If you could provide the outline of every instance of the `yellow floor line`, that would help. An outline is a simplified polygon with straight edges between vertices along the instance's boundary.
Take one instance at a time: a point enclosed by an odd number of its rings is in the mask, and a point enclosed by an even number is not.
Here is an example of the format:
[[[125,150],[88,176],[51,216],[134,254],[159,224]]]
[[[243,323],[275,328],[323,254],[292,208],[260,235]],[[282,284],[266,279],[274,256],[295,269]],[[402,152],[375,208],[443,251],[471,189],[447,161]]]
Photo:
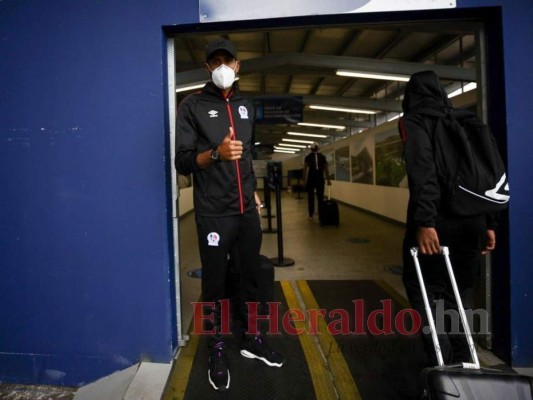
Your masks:
[[[328,368],[323,358],[321,357],[318,345],[312,336],[309,336],[307,327],[303,321],[293,321],[294,326],[297,330],[304,329],[304,333],[298,336],[305,356],[315,391],[316,400],[336,400],[337,396],[335,390]],[[281,281],[281,286],[288,305],[289,309],[300,309],[296,295],[289,281]]]
[[[361,397],[345,359],[334,337],[329,332],[324,318],[320,317],[318,320],[318,330],[319,334],[317,335],[323,350],[326,355],[330,370],[340,399],[343,400],[360,400]],[[311,291],[306,281],[298,280],[297,284],[305,305],[308,310],[313,309],[318,310],[319,306]]]
[[[185,391],[186,391],[192,366],[198,345],[199,341],[199,335],[189,335],[190,339],[186,346],[180,349],[178,357],[174,362],[172,370],[169,377],[167,386],[160,400],[180,400],[184,398]]]

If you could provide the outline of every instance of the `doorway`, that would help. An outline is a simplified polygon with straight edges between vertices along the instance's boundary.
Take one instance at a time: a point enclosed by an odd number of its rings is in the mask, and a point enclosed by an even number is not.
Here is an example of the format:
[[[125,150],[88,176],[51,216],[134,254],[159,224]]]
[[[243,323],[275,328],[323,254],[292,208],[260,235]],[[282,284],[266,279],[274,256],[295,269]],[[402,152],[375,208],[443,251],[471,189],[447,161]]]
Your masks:
[[[283,171],[293,170],[300,165],[305,149],[296,154],[277,153],[288,131],[321,136],[318,141],[329,154],[334,170],[332,196],[347,205],[401,225],[407,199],[405,187],[379,184],[374,166],[372,182],[354,182],[353,157],[337,150],[361,136],[395,130],[394,119],[400,115],[404,81],[345,76],[339,73],[354,70],[405,76],[423,69],[435,69],[449,90],[460,93],[453,100],[455,106],[473,109],[494,128],[503,154],[505,151],[505,136],[504,117],[493,121],[491,109],[505,110],[501,77],[502,64],[497,55],[502,47],[499,9],[488,8],[472,10],[455,10],[342,15],[187,25],[166,28],[169,83],[170,152],[173,159],[175,110],[182,99],[203,84],[209,78],[203,68],[205,44],[217,37],[226,37],[236,44],[241,65],[239,84],[240,91],[254,99],[297,97],[303,103],[302,122],[314,125],[298,125],[294,123],[258,123],[256,137],[259,160],[279,160],[284,164]],[[479,297],[481,304],[492,315],[493,294],[492,289],[493,276],[500,277],[505,274],[502,266],[508,258],[508,246],[504,242],[491,263],[489,259],[482,278]],[[176,278],[184,271],[179,254],[180,228],[179,217],[192,210],[192,188],[185,184],[179,187],[179,200],[175,206]],[[181,322],[183,318],[180,281],[176,279],[178,336],[186,341]],[[506,330],[505,313],[497,314],[494,329]],[[346,113],[323,108],[325,106],[359,110]],[[483,345],[490,349],[494,344],[490,335],[485,338]],[[343,125],[343,129],[327,128],[320,125]],[[393,262],[390,266],[394,270],[402,267]],[[502,301],[506,301],[507,288],[503,290]],[[177,198],[178,191],[174,189],[173,198]],[[173,183],[179,178],[173,174]],[[502,230],[507,229],[504,220]],[[498,337],[505,337],[504,331]]]

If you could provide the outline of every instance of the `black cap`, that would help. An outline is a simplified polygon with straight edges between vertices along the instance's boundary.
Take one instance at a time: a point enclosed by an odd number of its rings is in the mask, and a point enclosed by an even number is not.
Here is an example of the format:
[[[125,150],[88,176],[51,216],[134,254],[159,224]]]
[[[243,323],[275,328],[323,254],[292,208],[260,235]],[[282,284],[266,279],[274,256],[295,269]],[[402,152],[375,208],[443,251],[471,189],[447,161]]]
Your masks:
[[[228,52],[234,58],[236,58],[236,49],[234,44],[230,41],[226,39],[220,38],[209,43],[206,47],[206,60],[209,60],[209,58],[215,51],[220,50],[224,50]]]

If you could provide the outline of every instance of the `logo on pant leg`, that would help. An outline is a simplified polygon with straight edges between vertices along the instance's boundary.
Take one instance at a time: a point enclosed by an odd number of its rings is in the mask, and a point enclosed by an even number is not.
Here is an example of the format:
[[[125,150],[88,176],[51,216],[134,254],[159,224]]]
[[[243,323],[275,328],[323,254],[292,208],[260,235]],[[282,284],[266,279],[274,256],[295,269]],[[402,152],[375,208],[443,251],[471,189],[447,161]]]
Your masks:
[[[211,246],[218,246],[220,239],[220,238],[219,234],[215,232],[212,232],[207,235],[208,245]]]

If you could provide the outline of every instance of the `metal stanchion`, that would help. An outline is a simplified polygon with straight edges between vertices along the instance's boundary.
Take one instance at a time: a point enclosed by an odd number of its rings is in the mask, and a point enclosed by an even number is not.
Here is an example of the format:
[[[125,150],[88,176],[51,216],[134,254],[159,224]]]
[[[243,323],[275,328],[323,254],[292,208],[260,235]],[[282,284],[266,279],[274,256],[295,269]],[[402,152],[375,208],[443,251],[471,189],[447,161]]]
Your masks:
[[[268,226],[267,228],[262,230],[264,234],[265,233],[276,233],[278,229],[273,229],[272,226],[272,217],[275,217],[272,215],[271,208],[272,210],[271,203],[271,190],[274,186],[269,183],[268,184],[268,179],[269,178],[265,177],[263,178],[264,182],[264,190],[265,204],[265,208],[267,212],[266,216],[262,216],[268,219]]]
[[[275,266],[282,267],[291,266],[295,264],[294,260],[290,258],[284,257],[283,252],[283,243],[282,226],[281,195],[281,186],[279,183],[275,186],[276,198],[276,205],[277,219],[276,217],[278,232],[278,258],[271,258],[271,260]]]

